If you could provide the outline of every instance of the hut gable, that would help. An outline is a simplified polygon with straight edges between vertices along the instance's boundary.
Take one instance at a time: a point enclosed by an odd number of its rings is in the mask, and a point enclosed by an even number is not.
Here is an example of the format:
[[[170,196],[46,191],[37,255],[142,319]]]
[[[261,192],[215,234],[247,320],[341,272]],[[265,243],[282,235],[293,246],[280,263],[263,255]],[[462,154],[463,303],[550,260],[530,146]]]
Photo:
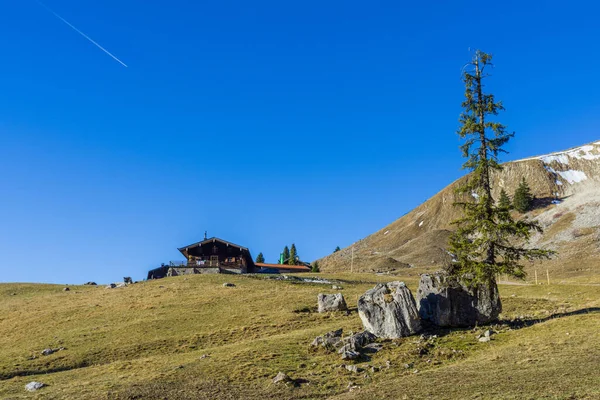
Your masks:
[[[243,273],[250,272],[254,272],[255,267],[249,249],[231,242],[226,241],[219,238],[213,237],[179,248],[178,249],[187,260],[187,267],[200,268],[218,268],[223,272]]]

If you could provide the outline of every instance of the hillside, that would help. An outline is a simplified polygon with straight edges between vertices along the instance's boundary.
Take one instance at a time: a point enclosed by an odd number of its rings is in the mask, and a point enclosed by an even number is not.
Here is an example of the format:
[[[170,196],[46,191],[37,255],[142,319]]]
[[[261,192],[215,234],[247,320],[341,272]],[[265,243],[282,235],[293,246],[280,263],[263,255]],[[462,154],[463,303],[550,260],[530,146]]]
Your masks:
[[[484,398],[530,399],[535,398],[561,399],[565,398],[590,399],[600,396],[597,369],[600,349],[596,343],[599,328],[600,292],[595,285],[499,285],[504,307],[501,322],[490,327],[497,332],[490,343],[480,343],[477,338],[487,327],[433,331],[427,339],[416,336],[381,342],[384,349],[355,364],[364,371],[357,373],[348,371],[338,354],[312,350],[308,344],[318,335],[342,327],[345,334],[362,329],[356,310],[356,298],[379,280],[389,279],[370,274],[339,275],[351,313],[314,313],[317,293],[331,291],[330,285],[306,284],[228,275],[197,275],[166,278],[113,289],[89,286],[71,286],[69,292],[57,285],[27,284],[0,284],[0,399],[287,399],[364,398],[443,399]],[[271,380],[280,370],[298,380],[298,386],[275,385]],[[33,393],[26,392],[24,386],[33,380],[49,385]],[[415,292],[417,277],[400,277]],[[45,348],[62,349],[45,357],[41,352]],[[233,282],[236,287],[222,287],[223,282]]]
[[[494,174],[492,179],[495,190],[493,194],[496,199],[502,187],[512,196],[522,177],[527,180],[536,198],[534,208],[526,216],[537,219],[545,230],[544,234],[535,236],[532,244],[559,251],[558,257],[536,266],[542,270],[548,268],[552,277],[556,279],[589,278],[600,282],[600,214],[597,210],[600,205],[600,141],[591,144],[551,154],[505,163],[503,170]],[[461,180],[457,180],[427,201],[389,225],[350,246],[318,261],[323,271],[350,271],[353,246],[354,252],[353,270],[365,272],[398,272],[411,267],[438,269],[447,258],[446,243],[452,227],[450,222],[459,216],[459,210],[453,206],[454,190]]]

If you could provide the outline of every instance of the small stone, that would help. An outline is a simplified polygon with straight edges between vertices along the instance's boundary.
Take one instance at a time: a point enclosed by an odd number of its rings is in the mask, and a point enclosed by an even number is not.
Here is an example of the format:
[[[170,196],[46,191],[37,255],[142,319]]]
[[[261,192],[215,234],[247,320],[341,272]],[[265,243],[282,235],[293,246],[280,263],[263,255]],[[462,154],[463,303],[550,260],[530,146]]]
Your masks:
[[[332,285],[332,290],[342,290],[343,288],[343,287],[335,285]]]
[[[223,287],[233,287],[237,286],[235,284],[226,282],[226,283],[223,284]]]
[[[87,281],[84,285],[96,286],[97,285],[96,282],[90,281],[88,283]]]
[[[494,333],[493,331],[488,329],[488,331],[487,329],[484,333],[484,337],[488,337],[488,338]]]
[[[204,355],[200,356],[200,359],[204,359],[210,357],[210,355],[206,354],[202,354]]]
[[[290,382],[292,381],[290,377],[284,373],[283,372],[279,372],[273,379],[273,383],[277,384],[278,383],[283,382],[285,383]]]
[[[52,354],[56,351],[54,349],[46,348],[48,349],[44,349],[41,353],[42,355],[47,356]]]
[[[479,340],[479,342],[489,342],[491,340],[490,337],[482,336],[484,337],[480,337]]]
[[[412,372],[415,374],[419,373],[420,371],[417,369],[416,369]]]
[[[345,368],[349,371],[354,373],[358,373],[363,371],[363,369],[358,367],[355,365],[345,365]]]
[[[124,277],[123,279],[123,283],[128,284],[133,284],[133,281],[131,277]]]
[[[70,288],[66,287],[62,289],[64,290],[62,291],[66,291],[64,292],[69,291],[70,291]]]
[[[404,368],[407,369],[409,369],[413,367],[415,365],[412,363],[406,363],[408,364],[404,364]]]
[[[114,283],[112,283],[108,285],[107,284],[106,289],[112,289],[116,288],[116,285]]]
[[[42,388],[46,386],[46,384],[39,382],[37,382],[33,381],[24,386],[26,390],[32,392]]]
[[[347,349],[342,352],[342,359],[345,360],[354,360],[360,357],[360,353],[357,353],[359,352],[353,350]]]

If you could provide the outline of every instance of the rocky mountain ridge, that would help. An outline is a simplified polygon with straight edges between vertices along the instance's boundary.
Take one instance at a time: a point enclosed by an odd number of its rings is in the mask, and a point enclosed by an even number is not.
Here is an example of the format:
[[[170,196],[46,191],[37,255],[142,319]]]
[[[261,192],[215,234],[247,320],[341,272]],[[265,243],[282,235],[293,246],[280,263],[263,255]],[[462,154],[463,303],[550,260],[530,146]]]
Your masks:
[[[525,216],[537,219],[544,229],[544,233],[533,236],[532,245],[541,246],[558,251],[558,256],[540,266],[553,270],[553,276],[567,278],[600,271],[600,170],[600,141],[567,150],[505,163],[502,171],[495,172],[492,177],[493,195],[497,199],[502,188],[512,196],[522,177],[526,179],[535,197],[534,208]],[[455,197],[454,189],[466,176],[449,185],[425,202],[389,225],[346,248],[319,260],[322,271],[341,271],[350,270],[368,272],[387,272],[414,267],[439,269],[448,256],[446,249],[447,240],[452,229],[451,222],[460,215],[460,210],[453,206]]]

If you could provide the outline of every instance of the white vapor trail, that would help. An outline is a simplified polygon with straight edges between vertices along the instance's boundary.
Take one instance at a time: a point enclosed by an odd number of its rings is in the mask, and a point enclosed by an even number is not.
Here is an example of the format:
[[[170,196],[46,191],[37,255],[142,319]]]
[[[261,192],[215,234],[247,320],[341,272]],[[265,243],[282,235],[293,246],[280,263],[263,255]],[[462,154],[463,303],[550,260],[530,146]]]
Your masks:
[[[70,23],[42,2],[38,0],[36,1],[47,10],[59,19],[78,33],[100,49],[104,52],[122,65],[127,68],[128,66],[123,62],[107,50],[84,33]]]

